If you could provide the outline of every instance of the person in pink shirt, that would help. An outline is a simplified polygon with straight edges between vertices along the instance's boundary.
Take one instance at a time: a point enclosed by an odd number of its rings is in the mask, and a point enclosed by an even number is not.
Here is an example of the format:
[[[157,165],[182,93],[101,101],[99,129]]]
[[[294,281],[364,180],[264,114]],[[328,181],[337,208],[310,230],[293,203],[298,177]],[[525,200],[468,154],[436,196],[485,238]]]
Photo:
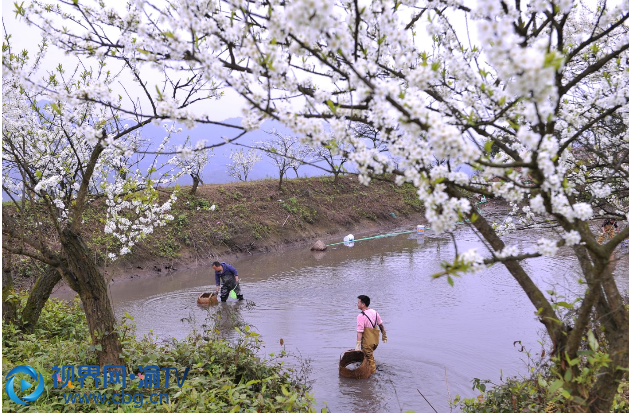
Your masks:
[[[370,298],[365,295],[358,295],[357,307],[362,312],[357,317],[357,340],[355,350],[362,350],[367,358],[373,374],[376,370],[376,366],[373,354],[379,343],[379,328],[382,333],[382,339],[383,343],[387,343],[387,335],[380,316],[375,310],[369,308]]]

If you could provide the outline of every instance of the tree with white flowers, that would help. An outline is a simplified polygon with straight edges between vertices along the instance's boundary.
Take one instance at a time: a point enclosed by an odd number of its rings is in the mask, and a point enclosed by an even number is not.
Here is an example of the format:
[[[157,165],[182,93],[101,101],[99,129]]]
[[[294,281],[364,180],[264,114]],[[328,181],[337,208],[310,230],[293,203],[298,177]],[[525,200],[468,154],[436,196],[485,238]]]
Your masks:
[[[367,184],[373,176],[388,172],[397,176],[396,183],[411,182],[416,188],[433,231],[453,231],[457,222],[465,218],[484,243],[485,251],[461,251],[441,274],[449,279],[497,263],[504,265],[523,290],[553,343],[553,358],[559,376],[549,389],[562,389],[568,407],[577,411],[608,412],[628,366],[628,312],[609,265],[616,247],[628,236],[628,2],[553,0],[514,1],[477,0],[474,10],[457,0],[378,0],[371,2],[301,1],[214,1],[182,0],[162,5],[137,0],[123,12],[92,8],[68,1],[63,19],[83,24],[61,30],[46,15],[57,12],[36,4],[26,15],[69,51],[95,54],[112,59],[141,50],[135,62],[223,83],[248,101],[244,128],[253,130],[265,117],[281,121],[315,147],[326,144],[331,133],[345,144],[344,155],[357,166],[361,182]],[[572,304],[557,305],[538,285],[525,265],[530,258],[555,255],[559,248],[566,248],[580,264],[584,289]],[[501,226],[471,206],[470,193],[500,198],[512,204],[514,217]],[[523,249],[506,241],[504,232],[543,226],[549,234]],[[609,217],[627,223],[619,233],[600,246],[596,241],[600,220]],[[378,130],[377,145],[368,145],[350,131],[357,122]],[[590,322],[595,318],[604,332],[596,339]],[[198,116],[174,110],[163,112],[193,120]],[[464,164],[479,172],[470,176],[455,169]],[[118,34],[105,38],[96,33],[103,26]],[[581,358],[583,342],[590,345],[591,358]],[[564,305],[574,308],[573,316],[563,318]],[[390,154],[378,150],[383,144]]]
[[[211,149],[205,148],[207,141],[198,141],[193,148],[190,137],[187,137],[185,143],[177,148],[173,148],[177,154],[173,159],[174,165],[180,169],[185,174],[190,175],[193,181],[193,184],[190,191],[190,195],[195,195],[198,185],[203,183],[202,175],[204,170],[213,154]]]
[[[297,171],[309,155],[311,149],[300,144],[299,139],[289,134],[283,134],[273,129],[267,132],[273,137],[268,140],[257,142],[256,146],[264,152],[272,161],[279,171],[279,183],[278,190],[282,192],[282,185],[283,179],[286,175],[289,169],[293,169],[297,175]]]
[[[231,150],[229,157],[231,161],[227,166],[227,171],[230,176],[241,181],[245,182],[252,170],[255,164],[261,160],[262,158],[256,149],[250,149],[246,151],[242,148],[235,151]]]
[[[331,133],[324,132],[328,136],[313,148],[313,160],[316,162],[321,162],[325,163],[328,169],[334,175],[333,183],[336,184],[339,176],[347,172],[347,171],[344,165],[349,161],[349,154],[353,146],[343,139],[338,139]]]
[[[110,252],[110,259],[127,254],[134,244],[171,219],[169,211],[176,198],[174,193],[165,201],[159,201],[156,185],[167,185],[179,176],[173,173],[168,179],[154,180],[152,173],[133,168],[132,154],[142,149],[143,142],[138,131],[142,124],[125,125],[116,112],[82,100],[62,99],[39,88],[30,88],[24,81],[24,75],[32,74],[38,66],[29,64],[28,53],[13,53],[7,40],[3,45],[3,105],[2,124],[3,190],[13,201],[14,210],[3,208],[3,253],[19,255],[40,261],[50,268],[36,283],[29,300],[35,302],[31,315],[21,321],[29,331],[34,327],[42,307],[57,282],[63,278],[82,300],[90,331],[100,364],[118,364],[121,348],[115,329],[115,319],[108,297],[105,279],[82,237],[81,231],[87,209],[94,203],[106,204],[105,232],[113,235],[118,241],[118,250]],[[44,77],[45,89],[59,88],[70,94],[75,93],[95,82],[110,84],[116,79],[107,72],[87,67],[78,67],[75,75],[66,73],[62,65]],[[34,219],[35,223],[23,221],[27,215]],[[159,170],[154,161],[151,170]],[[36,63],[43,57],[38,54]]]

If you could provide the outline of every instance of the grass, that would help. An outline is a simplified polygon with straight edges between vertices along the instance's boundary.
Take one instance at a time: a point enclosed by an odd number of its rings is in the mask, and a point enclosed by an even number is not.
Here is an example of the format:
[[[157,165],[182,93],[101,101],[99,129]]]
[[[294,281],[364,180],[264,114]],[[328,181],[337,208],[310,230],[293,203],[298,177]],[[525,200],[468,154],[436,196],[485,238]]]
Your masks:
[[[220,412],[227,411],[250,412],[315,412],[305,374],[284,369],[281,364],[289,355],[284,353],[264,360],[256,355],[262,344],[257,334],[248,326],[226,317],[222,320],[213,319],[210,314],[203,330],[194,330],[185,340],[158,341],[151,335],[137,340],[132,317],[126,315],[117,327],[124,349],[120,362],[128,373],[140,371],[140,366],[152,365],[177,368],[180,380],[186,368],[190,370],[181,388],[173,378],[165,389],[163,372],[159,389],[138,387],[139,381],[127,379],[126,388],[120,383],[109,384],[105,390],[101,385],[97,390],[92,379],[86,379],[83,389],[77,380],[73,382],[74,388],[56,388],[53,382],[53,366],[74,366],[87,365],[97,364],[95,350],[91,344],[84,314],[77,299],[70,304],[52,298],[46,304],[34,334],[24,334],[12,324],[3,323],[2,346],[2,372],[4,376],[17,365],[28,365],[42,373],[45,383],[45,392],[29,406],[21,406],[10,400],[5,390],[2,401],[3,411],[74,412],[110,411],[123,412],[134,412],[141,407],[147,411],[161,411]],[[66,397],[92,392],[110,399],[123,391],[131,395],[127,404],[66,403]],[[154,392],[164,395],[162,404],[149,403]],[[226,328],[233,332],[236,327],[239,332],[235,338],[228,340],[223,332]],[[20,294],[17,300],[24,306],[26,294]],[[29,389],[24,395],[32,393]]]
[[[113,262],[106,259],[107,254],[120,248],[119,240],[103,233],[104,221],[104,204],[97,199],[86,209],[81,234],[100,265],[114,266],[137,265],[143,266],[156,260],[207,260],[225,253],[264,250],[296,240],[303,240],[306,233],[311,237],[344,231],[364,222],[372,225],[391,224],[394,220],[392,213],[399,219],[421,213],[423,209],[412,185],[397,186],[387,181],[373,180],[369,186],[360,185],[356,178],[341,176],[335,185],[330,177],[285,179],[281,193],[277,187],[277,181],[272,179],[215,185],[211,184],[199,186],[195,195],[190,196],[188,187],[179,188],[178,199],[170,212],[174,219],[165,226],[156,228],[154,233],[137,243],[129,254]],[[14,267],[16,285],[30,285],[35,274],[33,265],[28,266],[18,262]],[[45,222],[42,231],[52,239],[56,237],[51,222]],[[26,217],[28,222],[40,221],[43,215],[30,208],[31,214]],[[160,191],[163,202],[175,188],[165,188]]]

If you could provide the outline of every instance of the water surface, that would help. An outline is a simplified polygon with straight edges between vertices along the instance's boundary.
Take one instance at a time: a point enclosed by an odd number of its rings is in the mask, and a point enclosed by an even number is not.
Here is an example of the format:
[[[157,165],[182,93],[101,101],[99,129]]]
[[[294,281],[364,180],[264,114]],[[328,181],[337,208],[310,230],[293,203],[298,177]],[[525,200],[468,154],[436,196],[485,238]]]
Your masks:
[[[499,264],[479,273],[456,278],[452,287],[444,279],[432,280],[431,275],[441,271],[440,262],[454,258],[455,250],[451,236],[428,233],[422,238],[409,234],[358,242],[353,247],[335,246],[328,251],[315,253],[303,248],[247,257],[231,262],[238,269],[245,298],[254,302],[255,306],[230,301],[218,307],[237,314],[247,323],[255,326],[265,342],[264,353],[277,353],[282,349],[310,360],[313,393],[320,407],[327,405],[332,412],[396,412],[409,409],[419,412],[433,411],[419,393],[423,394],[439,412],[449,412],[448,399],[458,394],[468,397],[475,396],[470,383],[474,377],[492,379],[496,384],[503,377],[526,373],[525,356],[514,343],[518,341],[534,353],[539,352],[543,326],[536,320],[534,307],[507,271]],[[156,336],[183,338],[195,327],[207,323],[208,311],[196,305],[196,296],[202,292],[214,290],[214,275],[209,266],[143,280],[117,281],[111,285],[111,295],[117,317],[127,312],[135,318],[139,336],[152,331]],[[356,301],[359,294],[371,296],[373,307],[384,320],[389,342],[380,344],[375,353],[378,372],[366,381],[338,378],[339,354],[355,346]],[[577,283],[579,270],[576,262],[565,250],[552,259],[540,258],[528,261],[525,266],[543,291],[552,289],[569,296],[581,292],[583,287]],[[462,228],[454,233],[459,251],[482,245],[470,229]],[[627,248],[615,270],[621,287],[627,292]],[[514,234],[511,242],[520,246],[523,234]],[[217,308],[209,309],[211,315]]]

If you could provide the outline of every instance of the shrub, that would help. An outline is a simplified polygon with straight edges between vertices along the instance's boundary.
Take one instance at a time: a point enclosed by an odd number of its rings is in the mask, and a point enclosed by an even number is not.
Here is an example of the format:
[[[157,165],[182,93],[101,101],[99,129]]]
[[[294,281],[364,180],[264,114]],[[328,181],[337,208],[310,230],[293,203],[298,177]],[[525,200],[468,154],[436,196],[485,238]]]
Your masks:
[[[607,362],[609,357],[603,348],[586,340],[580,353],[581,359],[569,361],[569,363],[580,363],[588,367],[581,370],[582,374],[578,377],[561,376],[556,369],[557,361],[554,357],[535,360],[523,347],[520,351],[526,354],[529,375],[524,377],[510,377],[498,384],[493,383],[489,380],[473,379],[473,390],[479,390],[480,394],[476,398],[464,399],[457,395],[452,404],[465,413],[476,413],[545,412],[563,413],[568,412],[585,412],[589,410],[584,405],[584,399],[580,397],[581,388],[591,386],[595,379],[595,375],[601,365]],[[628,412],[629,407],[628,398],[628,382],[627,377],[620,383],[613,404],[611,413]],[[572,393],[571,388],[578,389]],[[545,350],[541,353],[544,357]]]
[[[287,411],[314,412],[313,400],[304,381],[287,371],[278,360],[262,360],[255,354],[260,342],[257,335],[248,326],[236,327],[238,340],[232,342],[213,332],[218,332],[217,327],[205,332],[194,332],[184,340],[172,340],[167,343],[158,342],[152,335],[139,340],[135,337],[132,317],[126,314],[118,328],[123,348],[121,363],[126,366],[127,374],[138,371],[138,366],[153,365],[177,368],[181,375],[187,366],[191,369],[181,389],[172,379],[169,388],[149,389],[138,388],[136,382],[127,381],[126,393],[143,394],[141,400],[148,401],[151,394],[157,391],[169,395],[169,403],[164,405],[147,403],[141,406],[150,411],[170,411],[215,412],[231,411],[246,412],[266,412]],[[4,323],[2,339],[3,375],[17,365],[29,365],[43,373],[46,390],[39,399],[27,406],[16,405],[3,391],[3,411],[20,411],[35,410],[43,412],[78,411],[137,411],[137,404],[65,404],[64,394],[93,392],[111,396],[122,391],[122,384],[109,385],[107,389],[94,389],[92,380],[88,379],[83,389],[75,382],[75,388],[54,389],[50,372],[52,366],[97,364],[94,348],[90,344],[89,332],[78,299],[69,304],[52,298],[47,302],[34,334],[24,334],[13,325]],[[19,298],[23,304],[27,295],[21,294]]]

